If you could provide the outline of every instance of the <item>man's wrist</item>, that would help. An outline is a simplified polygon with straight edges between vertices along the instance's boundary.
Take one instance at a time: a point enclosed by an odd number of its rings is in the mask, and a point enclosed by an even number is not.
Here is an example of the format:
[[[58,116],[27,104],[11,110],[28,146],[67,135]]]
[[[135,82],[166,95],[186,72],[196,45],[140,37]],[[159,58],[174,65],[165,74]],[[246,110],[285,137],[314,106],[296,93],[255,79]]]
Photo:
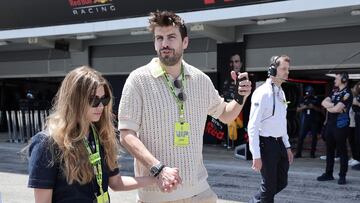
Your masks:
[[[234,99],[239,105],[243,105],[243,104],[245,97],[244,96],[239,94],[240,93],[236,93]]]
[[[160,163],[153,165],[150,169],[150,175],[154,177],[156,177],[160,174],[163,169],[164,169],[165,165],[161,163]]]

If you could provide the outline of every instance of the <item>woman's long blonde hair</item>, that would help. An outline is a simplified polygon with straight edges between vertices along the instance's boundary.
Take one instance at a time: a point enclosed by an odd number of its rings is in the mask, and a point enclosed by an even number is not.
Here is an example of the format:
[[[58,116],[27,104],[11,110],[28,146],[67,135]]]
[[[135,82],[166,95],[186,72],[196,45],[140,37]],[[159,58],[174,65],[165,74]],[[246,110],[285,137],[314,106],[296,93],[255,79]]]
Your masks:
[[[97,88],[103,86],[105,91],[105,95],[112,98],[112,93],[109,83],[98,72],[91,68],[86,66],[82,66],[73,70],[67,74],[60,87],[54,99],[54,103],[52,111],[46,121],[45,128],[55,145],[59,148],[58,152],[54,154],[53,161],[59,161],[62,172],[65,176],[68,183],[71,184],[75,181],[81,184],[89,183],[94,177],[93,169],[89,161],[88,154],[84,145],[83,140],[88,132],[92,121],[86,120],[86,114],[91,107],[89,103],[89,98],[95,95]],[[104,107],[100,120],[94,124],[97,130],[100,142],[104,149],[105,153],[105,162],[111,171],[118,167],[117,160],[118,145],[116,140],[115,129],[113,125],[112,103],[111,99],[108,105]]]

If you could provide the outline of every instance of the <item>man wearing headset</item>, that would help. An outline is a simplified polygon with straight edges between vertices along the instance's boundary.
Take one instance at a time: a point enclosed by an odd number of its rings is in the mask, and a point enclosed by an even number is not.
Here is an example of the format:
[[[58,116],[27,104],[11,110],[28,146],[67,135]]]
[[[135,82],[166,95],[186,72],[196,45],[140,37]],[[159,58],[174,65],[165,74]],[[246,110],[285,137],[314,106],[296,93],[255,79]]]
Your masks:
[[[261,186],[259,191],[249,202],[273,203],[275,195],[287,186],[289,164],[293,162],[293,155],[291,151],[287,129],[287,122],[286,118],[288,101],[287,103],[284,92],[280,85],[288,79],[290,59],[287,55],[272,56],[270,66],[268,70],[268,78],[265,83],[255,90],[251,99],[251,107],[248,128],[250,150],[253,157],[253,163],[252,168],[256,171],[260,171],[262,178]]]
[[[350,125],[349,111],[353,100],[353,96],[351,91],[348,86],[349,75],[345,72],[340,72],[342,73],[337,73],[334,82],[335,90],[327,97],[322,101],[322,106],[327,109],[328,114],[328,118],[326,126],[325,134],[326,140],[326,172],[317,178],[318,181],[325,181],[334,180],[333,173],[334,164],[335,148],[339,154],[340,158],[340,170],[338,184],[342,185],[346,183],[346,175],[348,168],[348,160],[347,147],[346,142],[349,131],[349,123]]]

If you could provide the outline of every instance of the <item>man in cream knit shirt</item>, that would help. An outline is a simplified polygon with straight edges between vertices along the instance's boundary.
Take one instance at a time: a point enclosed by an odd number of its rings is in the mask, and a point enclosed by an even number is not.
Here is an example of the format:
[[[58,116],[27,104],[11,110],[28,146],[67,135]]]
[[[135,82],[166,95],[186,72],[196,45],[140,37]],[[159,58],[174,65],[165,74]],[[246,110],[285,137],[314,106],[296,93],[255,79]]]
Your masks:
[[[225,122],[231,122],[241,111],[243,102],[251,92],[251,82],[247,80],[247,73],[238,74],[232,73],[233,78],[239,80],[237,98],[229,103],[224,102],[217,92],[208,76],[183,60],[183,52],[188,46],[187,30],[181,18],[172,12],[164,11],[151,12],[149,29],[154,33],[154,46],[159,58],[155,58],[148,64],[133,71],[129,76],[124,87],[119,107],[119,127],[121,134],[121,142],[135,158],[135,176],[148,175],[158,178],[157,185],[140,189],[138,193],[138,203],[161,202],[208,202],[216,202],[217,196],[210,188],[207,182],[207,172],[204,166],[202,154],[203,140],[203,134],[207,113]],[[243,77],[246,80],[240,81]]]

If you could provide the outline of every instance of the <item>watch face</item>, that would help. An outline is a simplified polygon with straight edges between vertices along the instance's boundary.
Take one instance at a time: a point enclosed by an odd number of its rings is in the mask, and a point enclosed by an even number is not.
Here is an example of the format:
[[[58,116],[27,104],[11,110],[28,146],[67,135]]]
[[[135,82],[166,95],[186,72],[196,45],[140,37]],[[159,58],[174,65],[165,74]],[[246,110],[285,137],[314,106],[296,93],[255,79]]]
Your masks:
[[[157,169],[156,167],[152,167],[150,170],[151,174],[155,175],[154,174],[156,173]]]
[[[158,169],[157,165],[153,166],[152,166],[150,170],[150,173],[153,175],[155,175],[159,169]]]
[[[152,166],[150,169],[151,176],[152,175],[154,176],[159,173],[160,168],[164,167],[163,166],[162,164],[159,164]]]

